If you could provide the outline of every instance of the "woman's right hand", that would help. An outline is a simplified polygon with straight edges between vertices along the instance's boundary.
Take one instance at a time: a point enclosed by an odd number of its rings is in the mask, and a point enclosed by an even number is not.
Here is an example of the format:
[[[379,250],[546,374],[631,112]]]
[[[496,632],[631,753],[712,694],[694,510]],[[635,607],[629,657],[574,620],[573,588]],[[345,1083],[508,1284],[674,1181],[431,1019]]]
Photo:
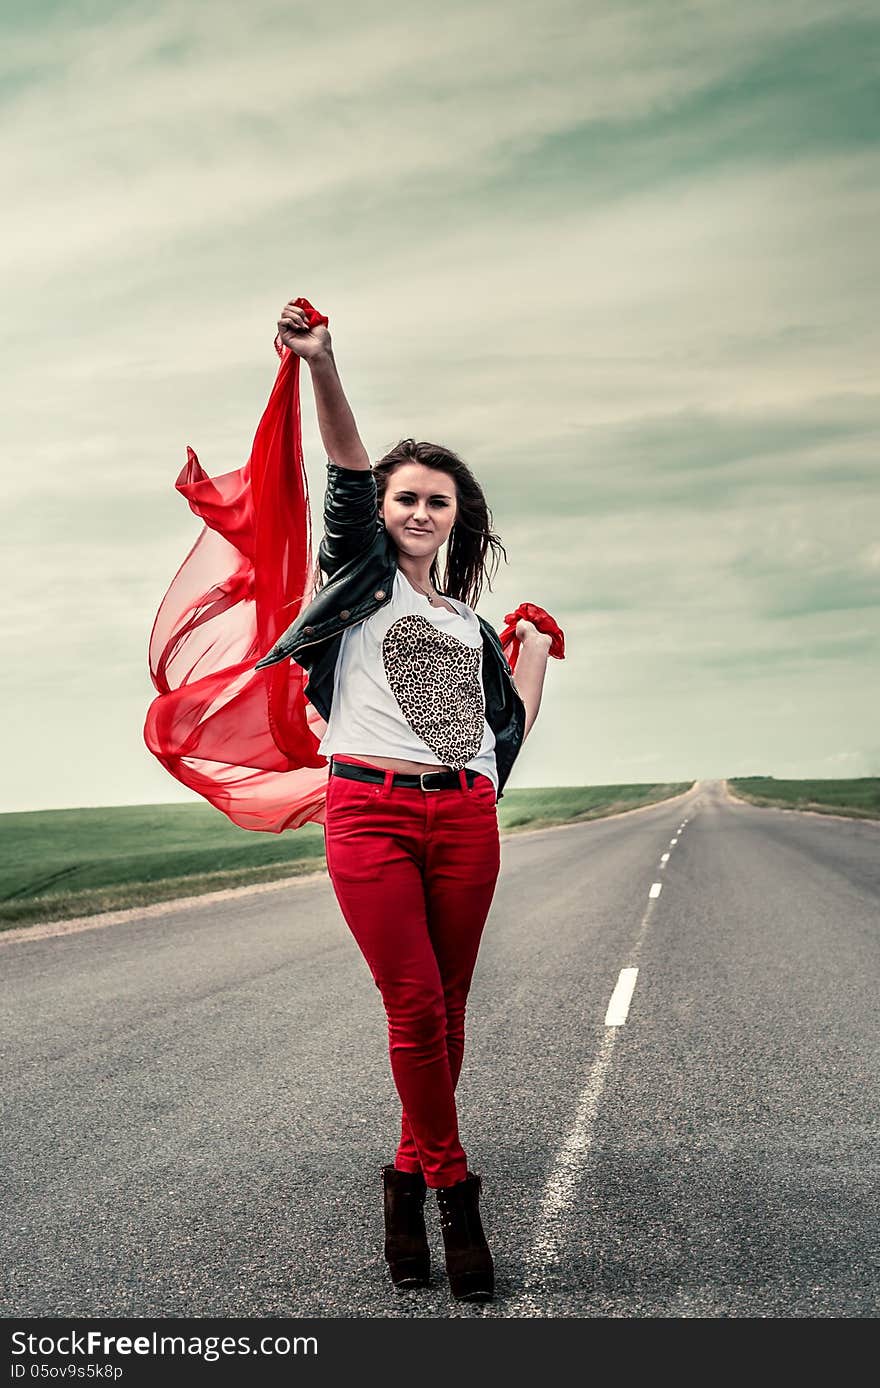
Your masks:
[[[330,333],[325,325],[321,324],[309,329],[307,313],[291,299],[283,308],[278,323],[278,332],[281,342],[298,356],[305,360],[310,361],[329,352],[331,345]]]

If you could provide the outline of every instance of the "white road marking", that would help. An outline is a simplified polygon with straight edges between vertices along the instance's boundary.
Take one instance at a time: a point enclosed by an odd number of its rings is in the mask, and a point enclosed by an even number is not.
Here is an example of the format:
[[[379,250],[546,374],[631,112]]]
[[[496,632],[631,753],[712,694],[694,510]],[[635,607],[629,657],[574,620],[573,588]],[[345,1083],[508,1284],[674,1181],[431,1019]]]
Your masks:
[[[663,885],[659,882],[652,883],[649,893],[649,898],[654,898],[659,896]]]
[[[504,1308],[504,1315],[547,1316],[547,1304],[531,1294],[537,1286],[540,1271],[559,1262],[562,1242],[566,1232],[564,1215],[573,1202],[591,1141],[598,1108],[614,1046],[619,1031],[618,1027],[609,1027],[604,1031],[599,1051],[581,1094],[573,1127],[557,1157],[546,1185],[538,1223],[540,1232],[530,1251],[525,1287],[522,1293]]]
[[[621,970],[616,984],[611,996],[605,1018],[605,1027],[611,1027],[621,1026],[625,1024],[639,969],[635,967],[629,967]]]
[[[551,1313],[552,1297],[547,1296],[546,1271],[559,1263],[564,1240],[570,1231],[567,1215],[573,1203],[587,1163],[599,1104],[616,1042],[622,1027],[607,1020],[612,1006],[610,1001],[599,1049],[581,1094],[572,1128],[552,1167],[545,1187],[537,1234],[526,1261],[523,1289],[517,1296],[487,1304],[481,1313],[486,1317],[546,1317]],[[655,908],[650,899],[645,907],[635,940],[629,952],[631,959],[637,959]],[[619,988],[624,975],[637,975],[638,967],[622,970],[615,991]]]
[[[675,837],[670,840],[670,846],[674,846],[678,841],[678,837]]]
[[[667,852],[661,855],[660,862],[664,864],[669,860],[670,854]]]

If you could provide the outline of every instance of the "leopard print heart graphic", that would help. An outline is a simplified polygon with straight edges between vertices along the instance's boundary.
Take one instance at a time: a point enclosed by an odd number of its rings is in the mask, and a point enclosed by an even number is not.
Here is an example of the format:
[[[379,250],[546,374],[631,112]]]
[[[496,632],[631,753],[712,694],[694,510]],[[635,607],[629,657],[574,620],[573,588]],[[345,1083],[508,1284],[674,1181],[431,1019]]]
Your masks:
[[[468,646],[437,628],[427,618],[409,613],[392,624],[382,643],[383,664],[390,688],[408,724],[445,766],[460,769],[478,754],[483,739],[485,710],[480,673],[480,650]]]

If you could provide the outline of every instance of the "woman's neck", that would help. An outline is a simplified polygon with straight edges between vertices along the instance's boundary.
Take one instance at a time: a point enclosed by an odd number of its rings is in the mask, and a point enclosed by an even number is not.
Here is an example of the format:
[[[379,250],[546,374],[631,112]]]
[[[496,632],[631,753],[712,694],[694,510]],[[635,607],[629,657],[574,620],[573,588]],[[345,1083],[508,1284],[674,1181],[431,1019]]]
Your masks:
[[[410,556],[402,556],[398,550],[398,566],[410,582],[421,589],[431,591],[433,587],[430,577],[430,569],[433,556],[424,560],[416,559]]]

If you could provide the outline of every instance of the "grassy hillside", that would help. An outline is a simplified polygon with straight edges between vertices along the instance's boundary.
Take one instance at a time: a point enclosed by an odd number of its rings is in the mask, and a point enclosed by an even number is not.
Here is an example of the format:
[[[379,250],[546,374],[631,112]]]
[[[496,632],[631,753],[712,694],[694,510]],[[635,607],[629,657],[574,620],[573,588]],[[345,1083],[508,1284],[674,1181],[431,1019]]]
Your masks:
[[[742,778],[729,779],[727,783],[735,794],[757,805],[797,809],[805,809],[860,818],[880,819],[880,778],[862,778],[843,780],[778,780],[770,776],[755,776]]]
[[[40,921],[51,921],[325,870],[323,828],[315,823],[278,835],[240,830],[207,803],[199,803],[26,812],[0,815],[0,929]],[[593,818],[657,801],[685,791],[692,782],[673,784],[507,790],[498,806],[502,832]]]

